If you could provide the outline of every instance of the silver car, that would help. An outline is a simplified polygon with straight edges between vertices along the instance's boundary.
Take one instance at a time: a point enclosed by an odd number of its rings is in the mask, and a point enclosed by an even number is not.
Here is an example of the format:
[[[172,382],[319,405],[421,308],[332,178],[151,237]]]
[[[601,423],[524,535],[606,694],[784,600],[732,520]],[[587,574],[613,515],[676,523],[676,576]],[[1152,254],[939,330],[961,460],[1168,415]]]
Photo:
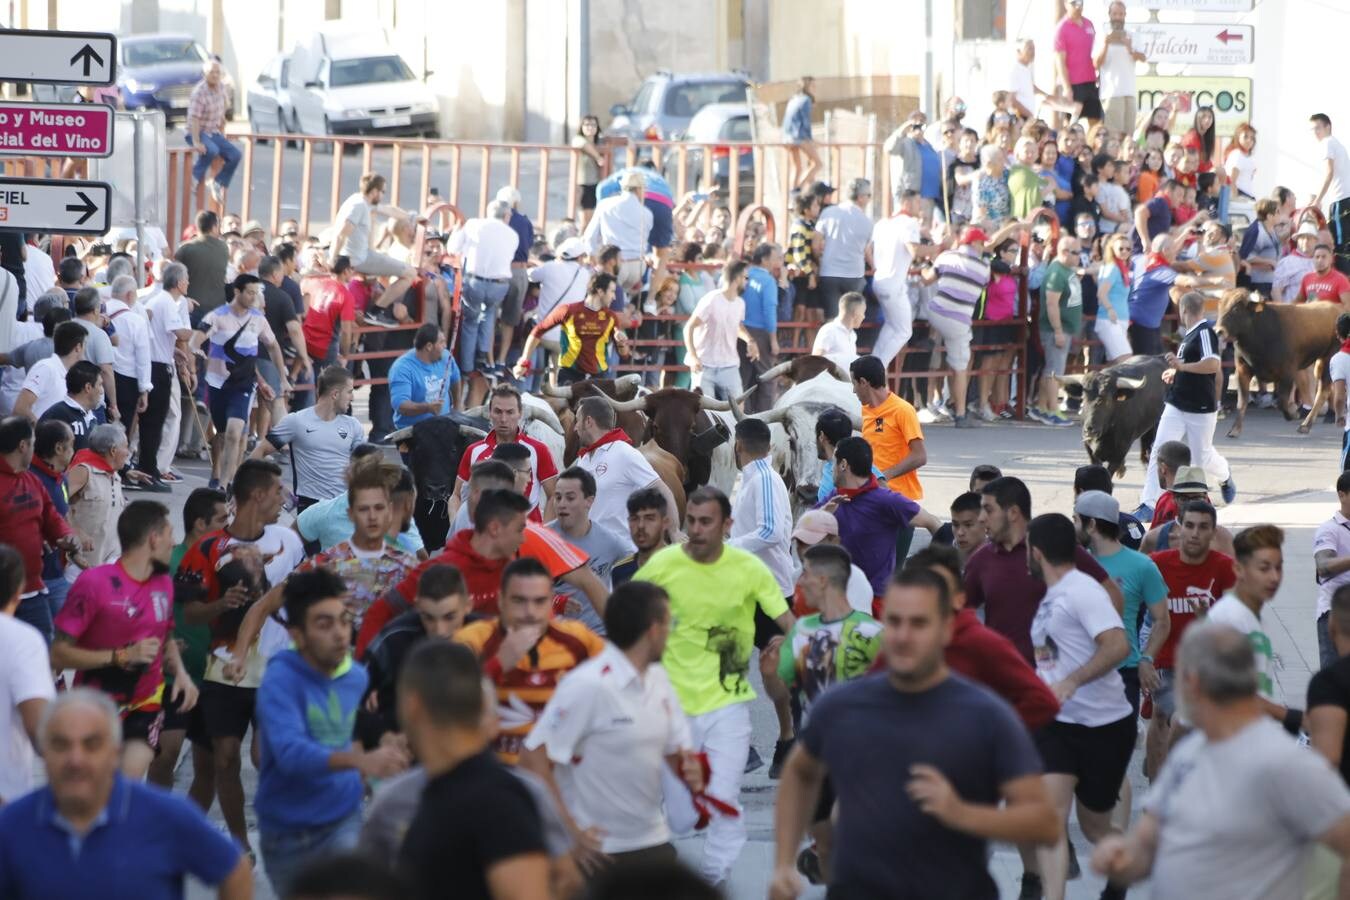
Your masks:
[[[274,57],[260,73],[254,84],[250,85],[246,95],[246,110],[251,129],[254,133],[283,134],[297,130],[294,123],[294,111],[290,101],[287,79],[291,55],[282,53]]]
[[[702,108],[713,103],[745,103],[749,80],[741,73],[681,74],[660,71],[646,79],[628,104],[617,104],[609,110],[613,119],[607,134],[637,140],[665,141],[682,139],[693,118]]]
[[[753,140],[749,106],[744,102],[707,104],[693,117],[682,137],[684,141],[706,145],[688,148],[685,155],[686,189],[706,193],[712,186],[721,189],[725,194],[730,188],[730,168],[734,154],[738,172],[738,205],[743,207],[754,201],[755,171],[752,146]],[[665,153],[664,173],[666,179],[677,191],[679,155],[672,151]],[[704,153],[711,155],[712,184],[704,183]],[[736,142],[736,148],[718,141]]]

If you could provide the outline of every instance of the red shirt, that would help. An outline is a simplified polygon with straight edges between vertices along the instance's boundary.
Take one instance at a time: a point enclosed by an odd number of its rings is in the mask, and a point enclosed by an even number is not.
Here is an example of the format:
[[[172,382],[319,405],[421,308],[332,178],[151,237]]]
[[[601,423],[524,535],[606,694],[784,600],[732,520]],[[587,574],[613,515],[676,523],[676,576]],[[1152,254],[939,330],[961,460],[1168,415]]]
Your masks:
[[[70,526],[57,510],[41,480],[31,470],[16,473],[4,460],[0,459],[0,541],[15,547],[23,561],[26,580],[22,590],[25,595],[38,592],[44,588],[42,579],[44,540],[52,543],[72,533]]]
[[[531,481],[524,494],[533,503],[529,516],[532,521],[542,523],[542,509],[545,504],[542,489],[543,482],[556,477],[558,473],[552,454],[546,445],[518,429],[515,441],[529,448],[531,454],[532,476]],[[491,430],[485,438],[469,445],[462,456],[456,476],[465,483],[469,480],[473,465],[483,460],[489,459],[498,442],[495,430]]]
[[[990,689],[1013,707],[1030,732],[1054,721],[1060,706],[1053,693],[1010,641],[982,624],[973,610],[964,608],[954,614],[952,637],[944,652],[946,664],[954,671]],[[885,658],[879,655],[870,671],[885,670]]]
[[[534,328],[532,334],[538,340],[552,327],[561,326],[564,349],[559,360],[559,366],[577,370],[588,375],[601,375],[608,371],[608,345],[620,327],[618,317],[608,308],[597,310],[587,307],[583,301],[566,304],[559,304]]]
[[[1181,144],[1188,149],[1195,149],[1199,155],[1198,173],[1207,173],[1213,171],[1214,167],[1212,159],[1208,160],[1204,159],[1204,142],[1200,135],[1195,129],[1190,129],[1182,139]]]
[[[1175,496],[1170,490],[1163,491],[1155,505],[1150,527],[1153,527],[1155,523],[1159,525],[1174,520],[1177,516],[1179,510]]]
[[[1350,294],[1350,280],[1341,272],[1333,268],[1323,275],[1313,271],[1305,275],[1301,283],[1299,297],[1301,301],[1311,302],[1319,300],[1340,303],[1342,295]]]
[[[1211,550],[1205,560],[1198,565],[1190,565],[1182,561],[1180,550],[1164,550],[1150,555],[1168,586],[1168,602],[1170,625],[1168,638],[1155,657],[1155,667],[1159,669],[1173,669],[1176,649],[1186,627],[1235,584],[1234,561],[1227,555]]]
[[[302,290],[308,297],[308,305],[302,320],[302,330],[309,356],[317,361],[327,358],[333,337],[343,321],[352,322],[355,318],[355,304],[351,293],[346,286],[335,278],[324,276],[305,278]]]

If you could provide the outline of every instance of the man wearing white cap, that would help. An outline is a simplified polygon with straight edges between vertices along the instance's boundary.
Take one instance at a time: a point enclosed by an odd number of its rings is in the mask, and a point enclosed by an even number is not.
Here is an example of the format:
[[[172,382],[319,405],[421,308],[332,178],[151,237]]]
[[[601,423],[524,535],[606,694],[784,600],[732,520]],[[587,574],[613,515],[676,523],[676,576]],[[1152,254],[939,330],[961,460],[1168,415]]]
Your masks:
[[[1310,221],[1304,221],[1294,234],[1294,250],[1279,259],[1275,268],[1271,284],[1271,296],[1275,302],[1292,303],[1298,295],[1302,282],[1306,275],[1316,270],[1313,255],[1319,236],[1318,227]]]
[[[529,270],[528,281],[540,285],[537,305],[530,315],[531,320],[541,321],[558,305],[580,302],[585,299],[587,285],[592,272],[586,263],[587,247],[582,239],[574,237],[565,239],[558,247],[556,258]],[[545,332],[539,342],[548,355],[548,365],[556,365],[560,352],[561,327],[554,327]],[[547,367],[531,362],[532,368],[536,373]]]
[[[820,544],[841,545],[838,522],[834,514],[822,509],[813,509],[803,513],[791,535],[794,552],[794,562],[798,568],[798,574],[807,549]],[[846,589],[846,597],[851,608],[870,615],[872,610],[873,590],[864,572],[855,564],[850,563],[851,567]]]
[[[654,220],[652,212],[644,205],[645,181],[642,173],[635,170],[626,173],[621,180],[622,194],[601,201],[583,235],[583,240],[592,254],[607,243],[617,246],[620,251],[619,284],[627,296],[636,294],[641,288],[645,268],[643,259]]]
[[[495,200],[510,204],[511,210],[508,226],[519,235],[519,243],[511,262],[511,280],[500,311],[500,335],[496,361],[505,365],[516,327],[520,324],[524,298],[528,287],[527,266],[530,250],[534,242],[535,231],[531,220],[518,209],[522,196],[516,187],[508,185],[498,190]]]

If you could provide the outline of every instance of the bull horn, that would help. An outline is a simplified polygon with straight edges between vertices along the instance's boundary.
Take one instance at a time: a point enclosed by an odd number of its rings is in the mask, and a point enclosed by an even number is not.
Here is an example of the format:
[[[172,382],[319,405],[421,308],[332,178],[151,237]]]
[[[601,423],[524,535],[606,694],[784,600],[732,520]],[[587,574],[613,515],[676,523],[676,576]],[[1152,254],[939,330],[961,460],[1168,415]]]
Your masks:
[[[545,380],[541,386],[541,391],[545,396],[569,400],[573,399],[573,389],[572,385],[561,387],[556,386]]]
[[[849,375],[842,367],[832,362],[830,368],[827,370],[836,380],[846,384],[853,384]]]
[[[639,373],[631,373],[615,379],[615,386],[616,392],[630,388],[635,391],[643,385],[643,376]]]
[[[758,381],[760,384],[768,383],[779,376],[785,374],[791,366],[791,361],[778,364],[770,368],[759,376]]]
[[[549,427],[560,435],[566,436],[561,423],[552,409],[546,405],[536,405],[530,404],[524,406],[524,412],[529,418],[544,422]]]
[[[1117,377],[1115,385],[1119,388],[1125,388],[1131,390],[1138,390],[1144,386],[1146,382],[1146,378],[1137,378]]]
[[[602,392],[601,395],[616,412],[646,411],[646,397],[641,397],[626,401],[619,401]]]
[[[481,418],[485,418],[487,413],[487,404],[481,404],[481,405],[461,411],[466,415]]]
[[[488,432],[472,426],[460,423],[459,428],[462,436],[476,440],[481,440],[487,437]],[[402,429],[411,435],[411,428]],[[396,440],[395,435],[390,435],[390,440]]]
[[[727,401],[718,400],[699,394],[699,400],[700,408],[705,410],[726,412],[732,410],[732,404]]]
[[[754,414],[752,417],[759,419],[767,424],[781,423],[786,417],[789,409],[784,408],[775,408],[764,412]]]
[[[1080,387],[1084,386],[1084,382],[1085,376],[1079,372],[1078,374],[1064,375],[1056,376],[1056,380],[1062,384],[1072,384]]]
[[[756,383],[731,401],[731,411],[737,424],[746,418],[743,407],[745,400],[760,386]]]
[[[408,426],[386,434],[386,440],[394,444],[410,440],[413,434],[413,426]]]

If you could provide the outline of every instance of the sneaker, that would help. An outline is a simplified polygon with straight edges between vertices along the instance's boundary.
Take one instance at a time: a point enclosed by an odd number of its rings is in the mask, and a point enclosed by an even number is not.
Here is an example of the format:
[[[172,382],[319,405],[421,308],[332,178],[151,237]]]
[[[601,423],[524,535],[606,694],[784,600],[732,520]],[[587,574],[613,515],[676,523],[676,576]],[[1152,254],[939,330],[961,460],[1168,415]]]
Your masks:
[[[389,328],[397,327],[399,323],[393,318],[392,314],[385,310],[376,307],[367,310],[364,315],[362,320],[365,324],[375,326]]]
[[[1031,872],[1024,872],[1022,876],[1020,891],[1018,896],[1020,900],[1040,900],[1043,896],[1043,886],[1039,875]]]
[[[1274,395],[1263,391],[1256,399],[1255,404],[1257,408],[1264,409],[1274,409],[1276,406],[1276,399]]]
[[[814,847],[802,848],[797,857],[796,864],[797,871],[812,885],[820,885],[825,882],[822,874],[818,855]]]
[[[170,484],[174,484],[183,482],[183,477],[177,473],[171,470],[167,470],[161,473],[160,480],[163,482]]]
[[[1007,405],[1002,405],[993,410],[999,420],[1011,420],[1015,418],[1015,413],[1011,407]]]
[[[1047,413],[1048,424],[1059,427],[1063,427],[1074,426],[1076,423],[1071,419],[1055,413]]]
[[[224,187],[217,181],[213,180],[209,183],[208,188],[211,198],[218,204],[223,204],[224,196]]]
[[[793,746],[795,739],[790,738],[786,740],[779,740],[776,742],[772,761],[769,768],[768,775],[770,779],[776,780],[780,778],[781,772],[788,755]]]
[[[219,479],[215,478],[209,478],[207,487],[212,490],[220,490],[220,483]]]
[[[943,420],[938,417],[926,407],[918,409],[917,416],[918,421],[922,424],[928,425],[935,424]]]
[[[1142,523],[1146,522],[1151,523],[1154,516],[1154,508],[1148,504],[1142,503],[1132,512],[1132,516],[1137,519]]]
[[[999,418],[989,406],[981,406],[976,410],[974,414],[980,421],[987,422],[993,422]]]
[[[1222,483],[1220,487],[1221,491],[1221,495],[1226,506],[1233,503],[1237,495],[1237,490],[1234,480],[1230,474],[1230,478]]]
[[[140,489],[152,493],[168,494],[173,492],[171,486],[158,479],[152,479],[139,485]]]
[[[1335,424],[1336,420],[1335,410],[1329,407],[1324,414],[1322,420],[1324,424]]]
[[[940,400],[934,399],[927,404],[927,409],[936,417],[940,420],[946,418],[950,418],[950,413]]]
[[[764,762],[755,747],[750,746],[746,764],[743,773],[748,774],[764,766]]]
[[[960,429],[968,429],[978,427],[980,423],[978,418],[968,414],[955,417],[953,421],[953,427]]]
[[[1027,407],[1026,417],[1035,422],[1042,424],[1051,424],[1048,413],[1043,412],[1039,407],[1033,406]]]

